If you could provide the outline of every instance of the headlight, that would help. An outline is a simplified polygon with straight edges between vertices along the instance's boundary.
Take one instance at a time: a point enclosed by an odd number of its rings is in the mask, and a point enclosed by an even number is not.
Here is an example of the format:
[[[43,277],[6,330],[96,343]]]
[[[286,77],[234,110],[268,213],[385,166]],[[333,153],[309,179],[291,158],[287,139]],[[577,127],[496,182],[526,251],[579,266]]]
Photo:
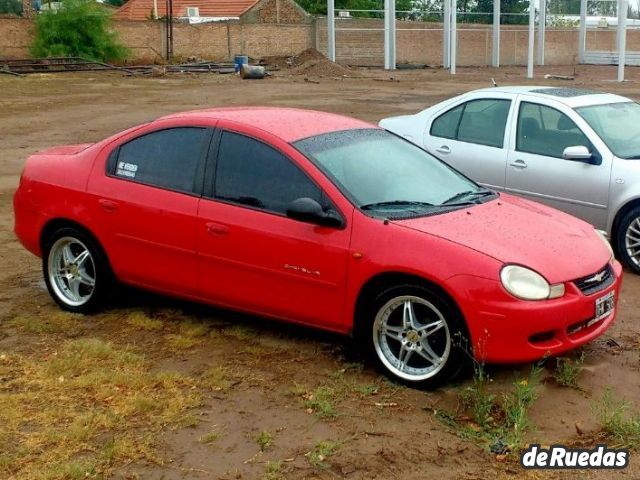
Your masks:
[[[598,229],[595,229],[595,231],[598,236],[603,242],[606,246],[608,250],[610,253],[610,261],[613,260],[614,256],[614,252],[610,242],[609,241],[607,237],[606,232],[603,231]]]
[[[564,284],[551,285],[538,273],[528,268],[516,265],[506,265],[501,271],[500,275],[501,281],[504,287],[508,292],[517,297],[526,300],[539,300],[562,297],[565,293]]]

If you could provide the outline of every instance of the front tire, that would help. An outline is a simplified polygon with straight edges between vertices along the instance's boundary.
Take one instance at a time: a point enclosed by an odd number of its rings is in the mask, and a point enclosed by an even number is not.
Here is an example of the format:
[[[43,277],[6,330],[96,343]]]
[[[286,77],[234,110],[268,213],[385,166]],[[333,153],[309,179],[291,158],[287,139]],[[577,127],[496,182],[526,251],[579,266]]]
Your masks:
[[[616,249],[621,262],[635,273],[640,275],[640,207],[635,207],[624,216],[620,222],[616,237]]]
[[[106,258],[101,249],[91,237],[79,229],[68,227],[64,227],[54,232],[45,242],[43,249],[43,276],[50,295],[62,309],[77,313],[87,313],[95,311],[102,306],[111,282],[111,275]]]
[[[461,316],[449,300],[433,289],[416,285],[401,285],[387,289],[376,296],[369,311],[368,326],[368,340],[370,353],[379,368],[392,379],[411,386],[430,389],[452,380],[460,373],[470,360],[467,331]]]

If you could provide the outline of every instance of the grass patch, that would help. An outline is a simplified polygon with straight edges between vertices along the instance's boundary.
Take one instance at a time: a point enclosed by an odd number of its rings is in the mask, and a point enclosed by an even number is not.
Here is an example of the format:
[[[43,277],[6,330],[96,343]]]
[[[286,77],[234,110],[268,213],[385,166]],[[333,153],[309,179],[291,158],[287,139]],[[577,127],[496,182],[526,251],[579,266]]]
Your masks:
[[[167,344],[171,349],[178,350],[188,350],[202,343],[202,338],[195,338],[179,334],[169,334],[165,336],[165,340]]]
[[[34,334],[66,334],[69,336],[76,336],[83,327],[83,315],[60,311],[45,316],[37,315],[19,315],[15,317],[8,322],[11,326],[18,328],[26,332]]]
[[[233,378],[228,368],[223,366],[210,367],[202,373],[199,379],[199,384],[207,389],[215,391],[225,391],[232,387],[233,383]]]
[[[341,444],[340,442],[332,441],[319,441],[312,450],[305,455],[311,465],[317,468],[328,468],[329,466],[326,461],[329,458],[335,454],[339,448]]]
[[[273,434],[267,430],[263,430],[256,438],[256,442],[262,452],[266,450],[273,445],[275,439]]]
[[[222,431],[216,428],[208,433],[203,435],[199,438],[199,443],[210,444],[215,443],[216,441],[220,439],[223,433]]]
[[[594,409],[602,432],[615,442],[615,448],[627,448],[638,449],[640,446],[640,413],[636,411],[631,411],[631,407],[629,403],[621,399],[615,398],[611,390],[607,389]]]
[[[126,323],[131,326],[139,330],[150,331],[157,331],[162,330],[164,326],[164,322],[161,320],[152,318],[148,316],[143,312],[139,311],[135,311],[128,314],[126,318]]]
[[[301,385],[296,384],[291,393],[302,398],[304,408],[322,418],[334,418],[338,416],[338,406],[344,401],[348,399],[362,399],[379,393],[381,386],[375,383],[363,383],[359,381],[357,375],[361,370],[361,365],[357,364],[348,364],[346,367],[329,373],[327,382],[311,390]]]
[[[131,461],[159,461],[154,451],[154,445],[158,430],[167,425],[176,425],[189,411],[201,403],[193,379],[177,374],[154,374],[143,356],[128,348],[120,348],[96,338],[67,340],[55,353],[46,356],[30,355],[5,355],[0,362],[4,380],[0,397],[0,441],[4,449],[0,463],[0,478],[66,478],[107,477],[116,466]]]
[[[263,476],[263,480],[280,480],[285,478],[282,472],[282,461],[268,461],[265,466],[265,471]]]
[[[472,385],[462,390],[459,395],[459,406],[458,411],[454,412],[443,410],[435,412],[436,416],[445,424],[453,429],[458,436],[475,441],[487,447],[494,453],[503,454],[513,451],[518,452],[524,447],[524,435],[533,428],[528,413],[531,406],[537,397],[535,388],[539,381],[541,370],[540,366],[534,366],[527,378],[515,380],[512,385],[512,390],[501,394],[491,393],[489,387],[490,379],[482,368],[478,365]]]
[[[556,367],[553,375],[557,383],[562,386],[578,390],[582,390],[578,383],[578,378],[582,370],[585,359],[585,355],[583,352],[579,357],[574,359],[563,357],[556,358]]]

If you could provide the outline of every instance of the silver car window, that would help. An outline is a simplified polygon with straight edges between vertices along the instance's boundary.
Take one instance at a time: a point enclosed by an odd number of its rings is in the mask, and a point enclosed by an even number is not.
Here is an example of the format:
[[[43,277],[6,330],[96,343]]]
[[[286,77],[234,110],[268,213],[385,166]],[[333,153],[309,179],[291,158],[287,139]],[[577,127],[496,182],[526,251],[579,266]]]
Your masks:
[[[576,112],[580,114],[616,156],[622,158],[638,158],[640,154],[640,105],[634,102],[624,102],[622,103],[605,104],[576,108]]]
[[[565,114],[554,108],[543,105],[526,102],[521,102],[517,126],[516,147],[518,151],[552,157],[562,158],[565,148],[573,146],[584,146],[593,152],[593,147],[588,139],[575,123]]]
[[[504,144],[504,134],[512,100],[502,99],[479,99],[467,102],[452,109],[438,117],[432,124],[430,135],[438,137],[452,139],[464,142],[502,148]]]

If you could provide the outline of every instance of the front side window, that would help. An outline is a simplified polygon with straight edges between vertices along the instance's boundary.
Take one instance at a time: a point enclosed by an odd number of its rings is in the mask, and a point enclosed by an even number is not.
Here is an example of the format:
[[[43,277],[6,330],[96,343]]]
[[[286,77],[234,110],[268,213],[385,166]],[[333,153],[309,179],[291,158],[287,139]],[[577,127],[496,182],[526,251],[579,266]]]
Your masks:
[[[219,199],[266,210],[277,213],[284,214],[292,201],[304,197],[311,198],[323,204],[322,190],[285,156],[271,147],[250,137],[230,132],[224,132],[220,142],[216,171],[215,190],[215,197]]]
[[[115,156],[113,168],[110,173],[120,178],[131,180],[145,184],[183,192],[191,193],[195,192],[195,182],[198,164],[201,158],[208,134],[208,130],[204,128],[188,127],[180,127],[153,132],[134,139],[119,147]]]
[[[576,110],[586,121],[615,155],[620,158],[631,159],[640,159],[640,104],[633,102],[622,102],[618,103],[596,105],[576,108]]]
[[[431,135],[466,142],[500,148],[504,146],[504,137],[511,101],[504,99],[481,99],[467,102],[443,114],[434,121],[431,128]]]
[[[516,150],[523,152],[559,158],[563,158],[563,152],[567,147],[576,146],[585,146],[593,153],[593,147],[587,138],[575,123],[567,116],[561,112],[551,107],[527,102],[522,102],[520,106],[517,128]]]
[[[356,206],[366,211],[380,212],[386,217],[418,216],[423,214],[443,212],[463,205],[468,206],[495,197],[495,193],[479,186],[417,146],[384,130],[378,129],[344,130],[298,141],[294,145],[320,168]]]

